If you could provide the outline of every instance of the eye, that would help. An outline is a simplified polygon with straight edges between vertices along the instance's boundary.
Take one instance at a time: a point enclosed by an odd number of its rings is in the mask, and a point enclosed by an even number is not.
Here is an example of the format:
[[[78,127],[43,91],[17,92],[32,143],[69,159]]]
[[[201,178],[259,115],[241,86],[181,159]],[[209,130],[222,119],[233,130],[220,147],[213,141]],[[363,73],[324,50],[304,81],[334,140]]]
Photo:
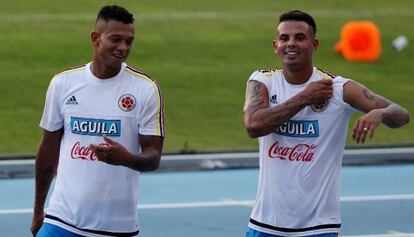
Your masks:
[[[110,38],[110,41],[113,43],[117,43],[121,40],[119,39],[121,38],[114,37]]]
[[[295,38],[297,39],[295,40],[301,41],[306,40],[306,35],[302,34],[297,35]]]
[[[288,41],[289,37],[286,35],[282,35],[279,37],[279,41]]]

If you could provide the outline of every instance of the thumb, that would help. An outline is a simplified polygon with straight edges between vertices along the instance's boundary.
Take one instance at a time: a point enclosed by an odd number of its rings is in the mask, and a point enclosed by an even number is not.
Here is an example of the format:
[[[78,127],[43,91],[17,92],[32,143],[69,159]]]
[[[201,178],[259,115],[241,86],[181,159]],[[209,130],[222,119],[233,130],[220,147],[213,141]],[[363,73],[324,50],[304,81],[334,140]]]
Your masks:
[[[103,137],[104,141],[111,145],[118,144],[116,142],[111,139],[106,135],[103,135]]]

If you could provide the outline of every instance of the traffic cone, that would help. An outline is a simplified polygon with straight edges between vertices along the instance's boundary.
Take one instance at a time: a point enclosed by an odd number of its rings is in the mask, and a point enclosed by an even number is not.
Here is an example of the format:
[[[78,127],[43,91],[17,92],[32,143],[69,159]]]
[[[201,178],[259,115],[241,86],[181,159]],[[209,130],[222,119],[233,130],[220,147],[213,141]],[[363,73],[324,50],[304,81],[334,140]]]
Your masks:
[[[335,51],[341,54],[345,59],[349,61],[362,62],[372,62],[376,61],[380,57],[381,51],[381,47],[380,32],[377,26],[373,22],[369,21],[350,21],[345,24],[342,28],[340,34],[340,41],[336,43],[335,47]]]

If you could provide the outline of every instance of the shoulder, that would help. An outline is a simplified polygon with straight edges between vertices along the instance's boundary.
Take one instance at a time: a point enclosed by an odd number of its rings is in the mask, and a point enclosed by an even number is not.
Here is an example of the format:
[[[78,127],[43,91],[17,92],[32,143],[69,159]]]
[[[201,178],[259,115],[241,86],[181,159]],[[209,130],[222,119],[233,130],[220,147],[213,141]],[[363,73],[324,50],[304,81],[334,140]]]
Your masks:
[[[282,70],[277,68],[275,69],[259,69],[253,72],[249,78],[249,80],[256,80],[261,82],[265,82],[270,80],[276,77],[281,74]]]
[[[333,80],[335,86],[341,85],[342,86],[348,82],[352,81],[352,80],[345,78],[341,76],[339,76],[328,71],[323,69],[317,68],[316,69],[318,73],[321,78],[326,79]]]
[[[156,80],[151,77],[147,74],[139,70],[128,65],[125,68],[126,75],[128,75],[128,76],[133,82],[143,84],[150,86],[157,86],[158,88],[158,84]]]
[[[63,86],[65,83],[66,82],[72,78],[79,78],[79,74],[80,75],[85,71],[86,65],[87,64],[82,64],[84,65],[75,66],[55,74],[50,82],[50,87]]]
[[[145,73],[128,65],[125,68],[125,74],[127,78],[128,82],[128,87],[132,87],[144,94],[148,96],[152,96],[156,95],[158,97],[162,97],[160,87],[157,81]]]
[[[56,76],[53,77],[57,78],[64,77],[68,75],[70,75],[77,74],[77,73],[85,71],[86,67],[86,64],[82,64],[82,65],[75,66],[64,70],[54,75]]]
[[[316,68],[317,71],[319,75],[325,79],[330,79],[332,80],[338,77],[338,76],[334,74],[329,72],[329,71],[319,68]]]

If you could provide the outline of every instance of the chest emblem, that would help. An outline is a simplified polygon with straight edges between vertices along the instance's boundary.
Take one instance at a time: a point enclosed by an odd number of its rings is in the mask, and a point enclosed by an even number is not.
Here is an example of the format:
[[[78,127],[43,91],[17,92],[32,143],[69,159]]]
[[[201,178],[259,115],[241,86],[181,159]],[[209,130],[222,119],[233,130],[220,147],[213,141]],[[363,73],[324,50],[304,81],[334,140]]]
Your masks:
[[[326,99],[325,101],[319,104],[313,104],[311,105],[311,109],[315,112],[323,112],[328,107],[328,103],[329,103]]]
[[[120,109],[126,112],[129,112],[133,110],[136,106],[136,99],[133,95],[129,94],[125,94],[121,96],[118,101],[118,106],[119,104]]]

